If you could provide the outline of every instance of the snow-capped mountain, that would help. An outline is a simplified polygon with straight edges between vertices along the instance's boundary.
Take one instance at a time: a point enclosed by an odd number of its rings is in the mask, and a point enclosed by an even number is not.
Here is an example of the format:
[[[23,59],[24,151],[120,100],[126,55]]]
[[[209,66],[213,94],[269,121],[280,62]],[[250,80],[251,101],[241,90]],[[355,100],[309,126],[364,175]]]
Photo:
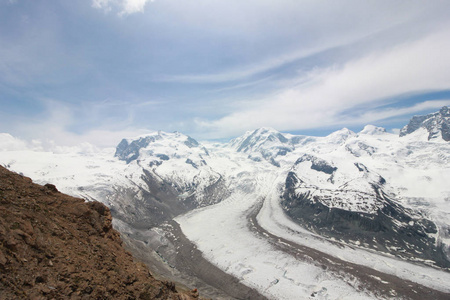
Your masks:
[[[167,133],[159,131],[145,136],[132,139],[123,139],[116,148],[115,157],[127,163],[125,174],[131,174],[138,177],[140,183],[134,187],[116,189],[108,198],[113,206],[113,214],[120,215],[120,219],[130,223],[131,215],[135,227],[138,222],[140,227],[152,227],[170,219],[179,214],[200,207],[216,203],[229,194],[223,176],[208,165],[209,153],[205,148],[192,138],[177,132],[173,133]],[[122,207],[118,208],[114,205],[121,199],[127,199]]]
[[[311,155],[304,154],[293,166],[287,176],[283,197],[282,205],[288,215],[297,222],[320,234],[357,245],[361,245],[399,256],[420,258],[424,260],[433,260],[439,265],[445,267],[450,266],[441,246],[436,240],[437,226],[419,212],[406,208],[400,203],[384,178],[378,174],[370,170],[361,162],[343,161],[336,163],[331,163]]]
[[[400,136],[404,136],[412,133],[420,129],[425,129],[428,133],[428,140],[437,139],[441,138],[446,141],[450,141],[450,111],[448,107],[444,105],[439,112],[434,113],[423,116],[414,116],[409,123],[400,132]]]
[[[440,268],[450,268],[450,210],[448,204],[450,200],[450,146],[448,142],[448,108],[444,107],[439,112],[421,117],[414,117],[398,136],[387,132],[384,128],[368,125],[357,134],[345,128],[324,137],[314,137],[286,134],[267,127],[250,131],[226,144],[201,143],[181,133],[154,132],[144,136],[122,140],[115,149],[85,153],[53,153],[34,150],[19,150],[24,144],[9,135],[0,136],[5,142],[0,147],[0,163],[12,170],[23,173],[40,183],[54,183],[61,191],[80,197],[99,200],[111,208],[115,225],[138,255],[154,254],[154,262],[169,265],[165,272],[186,268],[174,255],[182,245],[174,235],[172,219],[179,223],[182,231],[201,253],[201,257],[267,297],[289,299],[296,295],[320,294],[316,288],[326,281],[328,291],[322,291],[324,298],[350,297],[361,296],[359,291],[342,288],[341,278],[331,276],[321,267],[309,265],[308,270],[316,274],[315,281],[303,285],[305,268],[280,248],[285,243],[314,247],[324,255],[337,256],[352,264],[363,265],[370,260],[372,269],[448,293],[446,271],[433,277],[423,277],[422,273],[432,274],[434,269],[421,269],[428,265]],[[285,241],[274,245],[270,240],[271,234]],[[382,262],[389,259],[394,269],[384,268]],[[388,281],[389,276],[373,283],[378,289],[381,281]],[[374,273],[372,278],[381,278],[379,273]],[[198,274],[189,269],[190,276]],[[259,210],[256,218],[251,215]]]
[[[345,128],[324,137],[309,138],[301,136],[284,135],[273,129],[263,128],[253,131],[231,141],[229,145],[239,152],[245,152],[249,158],[257,162],[268,161],[273,165],[284,170],[284,187],[280,193],[282,207],[293,220],[315,232],[335,239],[389,253],[399,256],[433,261],[441,266],[450,267],[447,255],[448,247],[441,243],[449,237],[446,231],[449,219],[448,215],[442,224],[441,219],[431,220],[430,211],[422,212],[423,207],[415,208],[418,199],[448,199],[450,190],[440,176],[450,175],[449,169],[441,166],[448,166],[450,155],[448,144],[425,142],[413,135],[400,139],[383,128],[367,124],[361,132],[355,133]],[[429,192],[432,185],[435,189],[433,193]],[[439,229],[435,222],[441,223]]]
[[[272,128],[261,128],[256,130],[247,132],[242,136],[235,139],[231,140],[228,146],[236,150],[236,151],[248,154],[248,158],[257,162],[265,159],[275,166],[279,167],[280,166],[276,159],[277,156],[284,156],[293,150],[294,148],[289,139],[287,139],[284,135]]]

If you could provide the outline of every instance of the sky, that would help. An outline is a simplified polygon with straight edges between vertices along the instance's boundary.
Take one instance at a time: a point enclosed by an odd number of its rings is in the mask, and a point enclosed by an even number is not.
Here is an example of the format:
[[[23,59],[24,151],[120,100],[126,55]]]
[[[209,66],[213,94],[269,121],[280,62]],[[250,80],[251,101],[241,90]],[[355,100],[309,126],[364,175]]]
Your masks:
[[[151,131],[181,132],[200,140],[226,140],[260,127],[272,127],[282,132],[313,135],[325,135],[344,127],[358,132],[367,124],[382,126],[394,132],[408,123],[412,115],[434,112],[450,102],[450,1],[378,0],[374,1],[232,0],[95,0],[73,1],[29,0],[0,0],[0,131],[25,140],[51,145],[72,146],[87,142],[99,147],[116,146],[122,138],[141,135]]]

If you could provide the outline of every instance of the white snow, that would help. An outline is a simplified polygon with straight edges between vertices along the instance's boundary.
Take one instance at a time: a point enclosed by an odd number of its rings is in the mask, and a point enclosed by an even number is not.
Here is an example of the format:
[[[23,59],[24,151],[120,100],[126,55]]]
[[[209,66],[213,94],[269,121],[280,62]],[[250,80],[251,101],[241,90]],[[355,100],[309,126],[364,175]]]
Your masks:
[[[266,162],[251,163],[243,156],[222,148],[209,151],[217,154],[222,160],[228,156],[229,164],[221,163],[215,167],[221,166],[230,179],[246,183],[246,190],[237,188],[231,197],[216,205],[193,211],[176,219],[189,239],[194,242],[207,258],[222,269],[239,278],[246,284],[256,288],[270,298],[279,299],[290,299],[309,296],[312,292],[318,290],[323,291],[318,299],[337,298],[341,297],[355,299],[375,296],[356,290],[357,282],[352,285],[343,285],[341,280],[310,264],[298,261],[293,257],[274,249],[265,241],[252,234],[248,226],[246,216],[249,209],[259,201],[265,201],[257,221],[269,232],[299,244],[309,246],[347,261],[367,266],[379,271],[398,276],[443,291],[450,292],[448,285],[450,273],[429,267],[416,265],[370,251],[353,247],[339,247],[301,227],[287,218],[279,205],[279,187],[283,185],[286,171],[275,167]],[[239,184],[231,183],[231,186],[239,187]]]
[[[420,264],[414,264],[354,246],[339,247],[301,227],[287,218],[279,205],[280,191],[290,170],[306,183],[295,192],[314,188],[323,195],[330,195],[327,205],[354,211],[374,212],[378,204],[367,198],[356,197],[351,191],[364,191],[370,196],[370,183],[383,177],[386,181],[383,190],[403,205],[422,212],[442,229],[450,227],[450,184],[450,144],[441,140],[426,141],[421,130],[401,138],[374,126],[367,126],[358,135],[345,128],[326,137],[312,137],[284,135],[287,140],[273,139],[279,133],[269,127],[261,131],[262,137],[251,140],[248,152],[236,152],[239,145],[253,133],[250,132],[227,145],[215,143],[196,147],[189,147],[185,144],[186,136],[176,133],[154,132],[161,138],[140,150],[139,159],[128,164],[113,157],[115,149],[71,152],[67,150],[59,153],[28,150],[11,135],[0,135],[0,164],[25,175],[42,184],[49,182],[55,184],[60,191],[80,197],[99,200],[111,207],[122,205],[121,200],[107,197],[114,189],[133,188],[137,185],[143,189],[147,188],[141,177],[144,168],[162,180],[170,182],[178,187],[182,198],[196,192],[199,196],[210,183],[223,178],[231,194],[220,203],[197,209],[176,218],[185,234],[212,263],[272,299],[292,299],[307,298],[315,292],[315,299],[369,299],[375,296],[359,289],[355,278],[342,278],[327,272],[309,262],[298,261],[294,257],[272,247],[265,238],[256,236],[248,226],[247,211],[260,201],[264,203],[257,219],[261,226],[273,234],[299,244],[315,248],[331,255],[440,290],[449,292],[450,273]],[[310,160],[293,165],[304,154],[312,155],[337,168],[331,179],[329,174],[312,169]],[[436,235],[440,242],[448,245],[450,238],[444,229]],[[368,171],[359,171],[355,163],[363,165]],[[249,155],[262,158],[259,162],[253,161]],[[280,148],[290,150],[281,155]],[[167,155],[169,160],[161,159],[161,154]],[[281,167],[269,162],[271,158]]]

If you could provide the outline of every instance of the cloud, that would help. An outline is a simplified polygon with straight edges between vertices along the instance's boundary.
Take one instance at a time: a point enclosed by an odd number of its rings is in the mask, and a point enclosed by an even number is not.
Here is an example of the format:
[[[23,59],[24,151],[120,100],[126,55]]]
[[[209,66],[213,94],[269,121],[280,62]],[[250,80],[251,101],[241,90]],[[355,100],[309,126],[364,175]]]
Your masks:
[[[400,108],[392,108],[376,109],[364,112],[355,118],[342,118],[339,124],[358,124],[365,123],[387,119],[400,116],[410,115],[424,111],[433,109],[437,110],[444,106],[450,105],[450,99],[443,100],[435,100],[427,101],[420,103],[416,104],[412,106]]]
[[[81,130],[76,127],[93,119],[104,117],[100,111],[99,107],[86,105],[76,106],[55,100],[50,99],[40,100],[45,108],[43,112],[28,122],[24,122],[15,126],[14,135],[21,137],[21,140],[8,135],[0,136],[0,149],[20,148],[37,149],[48,151],[61,152],[73,152],[73,151],[86,153],[96,151],[96,147],[102,148],[109,147],[115,147],[123,138],[132,137],[149,133],[150,130],[131,125],[133,120],[124,120],[121,118],[114,118],[110,120],[102,120],[103,123],[96,123],[95,126],[90,126]],[[87,110],[91,115],[85,116]],[[104,113],[108,114],[108,110]]]
[[[269,71],[273,69],[278,68],[295,61],[315,54],[326,50],[327,49],[343,45],[347,43],[347,41],[342,41],[334,43],[334,41],[322,46],[309,49],[304,49],[291,53],[285,54],[280,56],[244,66],[240,66],[236,68],[217,73],[201,74],[175,75],[162,75],[153,81],[168,82],[199,83],[214,83],[240,80],[249,78],[261,73]]]
[[[111,0],[92,0],[92,5],[94,8],[106,10],[104,11],[109,12],[111,10],[111,6],[113,1]]]
[[[433,90],[450,90],[450,47],[450,30],[444,30],[414,41],[404,43],[385,50],[368,54],[361,58],[349,61],[343,64],[320,69],[315,69],[298,80],[303,83],[296,87],[285,88],[274,95],[253,101],[251,107],[236,107],[234,112],[216,121],[197,121],[198,128],[211,132],[210,136],[231,136],[249,129],[265,126],[270,126],[282,130],[291,130],[308,129],[339,124],[351,121],[352,123],[379,120],[387,117],[420,110],[426,107],[436,107],[447,101],[429,102],[401,110],[389,110],[362,113],[360,117],[345,118],[345,112],[360,107],[382,104],[399,96],[408,93],[417,93]],[[403,104],[408,107],[408,102]]]
[[[14,151],[27,150],[28,148],[27,143],[24,141],[18,138],[16,138],[11,135],[7,133],[0,133],[0,151]]]
[[[144,11],[144,8],[147,2],[152,1],[150,0],[124,0],[123,7],[123,9],[121,13],[126,15]]]
[[[124,15],[128,15],[140,12],[144,12],[145,5],[149,2],[151,2],[154,0],[92,0],[92,6],[95,8],[104,10],[105,12],[109,12],[113,10],[119,10],[118,15],[122,16]]]
[[[240,63],[226,69],[209,73],[197,73],[170,75],[159,75],[151,80],[157,82],[205,83],[217,83],[244,80],[294,63],[302,59],[309,58],[329,50],[352,45],[363,39],[378,34],[398,24],[392,22],[375,26],[373,23],[369,25],[365,24],[360,24],[361,26],[348,26],[345,31],[331,28],[329,33],[325,36],[316,28],[312,29],[318,31],[316,35],[312,33],[301,37],[306,40],[303,45],[295,45],[293,50],[289,50],[280,54],[262,58],[257,60],[253,59],[244,64]],[[302,23],[308,13],[304,11],[299,11],[302,17],[298,16],[298,22]],[[320,8],[320,4],[309,8],[310,11],[315,11]],[[310,20],[320,28],[323,24],[317,20]],[[276,34],[281,34],[282,30],[288,30],[282,26]],[[408,17],[402,16],[398,16],[398,20],[406,19]],[[259,39],[256,37],[248,36],[244,39]],[[299,27],[310,27],[305,24],[297,25]],[[261,28],[260,31],[265,31],[269,28]],[[290,45],[291,41],[282,41]],[[264,45],[270,50],[271,45]],[[255,58],[259,56],[258,53],[254,53]],[[222,26],[230,26],[230,24],[222,24]],[[242,28],[245,32],[245,23]],[[261,53],[266,52],[262,48]],[[351,12],[355,14],[358,10]],[[256,6],[256,10],[261,9]],[[365,28],[359,30],[358,27]],[[246,42],[241,42],[243,46]]]
[[[194,5],[188,1],[179,1],[165,13],[169,15],[186,30],[179,40],[191,39],[192,44],[199,43],[195,48],[201,51],[212,44],[210,51],[201,52],[208,57],[211,67],[195,66],[188,69],[182,69],[177,72],[153,75],[150,80],[158,82],[205,83],[216,83],[243,80],[271,71],[280,71],[279,68],[297,63],[302,59],[314,57],[328,51],[340,52],[346,45],[353,55],[359,55],[359,50],[379,47],[422,34],[428,30],[430,21],[417,18],[422,14],[434,15],[438,19],[435,12],[440,5],[422,5],[417,2],[412,2],[407,7],[400,2],[392,1],[387,5],[381,1],[365,2],[355,1],[329,2],[325,5],[319,1],[266,1],[262,0],[236,1],[199,1]],[[228,64],[219,64],[225,60]],[[227,54],[218,56],[223,51]]]
[[[427,35],[431,32],[448,28],[447,3],[411,1],[406,7],[403,1],[365,1],[347,0],[324,3],[319,1],[265,0],[194,1],[176,0],[155,1],[149,9],[151,0],[93,0],[87,3],[92,13],[85,13],[86,2],[65,2],[55,5],[40,0],[26,6],[9,6],[0,22],[5,29],[0,35],[0,62],[1,126],[18,137],[38,138],[51,147],[51,140],[63,145],[73,145],[87,140],[98,145],[114,146],[121,138],[146,132],[142,128],[177,130],[199,137],[220,138],[234,136],[255,127],[268,126],[287,131],[379,119],[398,113],[403,110],[370,109],[366,107],[383,107],[405,94],[418,94],[449,88],[449,31]],[[58,99],[47,103],[42,113],[41,98]],[[414,104],[402,103],[398,107],[412,108]],[[110,14],[101,17],[103,11]]]

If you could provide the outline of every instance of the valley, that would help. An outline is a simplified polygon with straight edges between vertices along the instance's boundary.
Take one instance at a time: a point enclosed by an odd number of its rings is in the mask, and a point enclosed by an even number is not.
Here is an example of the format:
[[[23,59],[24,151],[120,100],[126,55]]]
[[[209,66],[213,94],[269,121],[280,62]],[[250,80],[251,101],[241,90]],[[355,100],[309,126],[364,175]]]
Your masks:
[[[0,151],[0,163],[9,169],[31,177],[36,183],[53,183],[60,191],[89,200],[98,200],[110,208],[115,229],[119,231],[129,250],[163,277],[198,288],[201,295],[219,299],[237,298],[242,299],[333,299],[337,298],[366,299],[380,298],[445,299],[449,297],[450,268],[450,210],[448,206],[450,199],[450,146],[447,140],[448,107],[439,112],[413,121],[400,136],[388,133],[382,128],[369,125],[357,133],[344,128],[325,137],[315,137],[285,134],[270,128],[262,128],[249,132],[227,143],[200,142],[180,133],[155,132],[149,135],[123,140],[116,148],[97,151],[62,151],[58,153],[29,149]],[[4,135],[0,142],[14,138]]]

